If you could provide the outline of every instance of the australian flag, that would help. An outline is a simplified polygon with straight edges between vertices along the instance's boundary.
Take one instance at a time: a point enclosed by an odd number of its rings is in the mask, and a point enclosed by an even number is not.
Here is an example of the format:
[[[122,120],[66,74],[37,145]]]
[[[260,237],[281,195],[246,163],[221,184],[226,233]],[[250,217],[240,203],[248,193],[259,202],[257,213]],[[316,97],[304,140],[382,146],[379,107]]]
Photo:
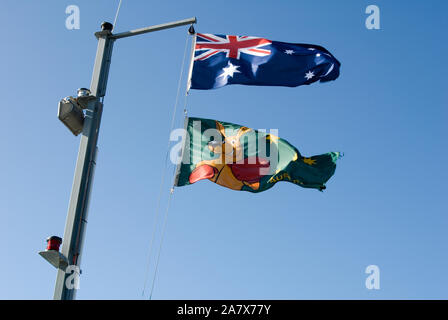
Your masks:
[[[194,60],[190,83],[190,89],[213,89],[222,87],[226,85],[235,84],[265,86],[282,86],[293,87],[310,84],[317,81],[324,82],[336,79],[339,75],[340,63],[331,53],[321,46],[308,44],[298,44],[273,41],[259,37],[207,34],[197,33],[194,51]]]

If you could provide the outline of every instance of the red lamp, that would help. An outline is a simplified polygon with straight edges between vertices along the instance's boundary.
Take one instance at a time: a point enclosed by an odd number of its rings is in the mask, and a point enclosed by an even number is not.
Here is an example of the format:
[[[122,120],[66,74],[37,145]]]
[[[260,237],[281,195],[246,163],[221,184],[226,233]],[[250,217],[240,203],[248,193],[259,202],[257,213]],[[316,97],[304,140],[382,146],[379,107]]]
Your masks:
[[[52,236],[47,238],[47,246],[46,250],[52,250],[59,251],[59,248],[62,242],[62,240],[60,237],[56,236]]]

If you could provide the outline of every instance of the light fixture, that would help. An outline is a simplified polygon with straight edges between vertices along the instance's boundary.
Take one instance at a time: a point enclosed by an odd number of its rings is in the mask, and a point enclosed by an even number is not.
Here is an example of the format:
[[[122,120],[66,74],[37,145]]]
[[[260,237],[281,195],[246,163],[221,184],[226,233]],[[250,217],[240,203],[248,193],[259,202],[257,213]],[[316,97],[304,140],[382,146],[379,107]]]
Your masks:
[[[45,251],[40,251],[39,254],[46,260],[56,268],[59,269],[65,270],[69,264],[67,258],[63,255],[60,253],[59,248],[62,242],[61,238],[56,236],[52,236],[47,238],[47,246]]]
[[[85,116],[81,107],[78,103],[75,98],[70,96],[61,100],[58,105],[58,117],[71,132],[76,136],[83,131],[84,120]]]

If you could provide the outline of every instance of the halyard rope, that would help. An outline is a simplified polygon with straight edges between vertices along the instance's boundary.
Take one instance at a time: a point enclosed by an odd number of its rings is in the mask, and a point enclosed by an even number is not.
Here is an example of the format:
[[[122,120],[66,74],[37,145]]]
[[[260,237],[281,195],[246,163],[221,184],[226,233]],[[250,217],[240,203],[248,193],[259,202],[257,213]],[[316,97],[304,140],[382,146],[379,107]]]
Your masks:
[[[159,194],[157,199],[156,212],[153,230],[148,254],[147,265],[143,289],[142,296],[144,296],[147,285],[149,275],[150,267],[150,261],[153,247],[154,243],[155,234],[157,230],[160,208],[160,203],[162,195],[164,190],[166,173],[167,169],[169,152],[170,148],[170,138],[168,136],[168,141],[166,154],[164,164],[164,169],[162,173],[161,181],[159,190]],[[184,69],[189,36],[187,35],[186,39],[184,52],[182,64],[178,82],[177,94],[176,97],[172,115],[169,133],[169,136],[174,129],[176,113],[179,100],[180,91]],[[174,189],[171,187],[166,210],[165,215],[161,238],[157,256],[156,265],[152,282],[150,295],[149,299],[151,299],[154,287],[155,280],[157,273],[163,239],[166,228],[166,224],[170,202],[172,195]]]
[[[150,293],[149,300],[153,299],[152,298],[155,282],[157,274],[161,251],[165,233],[166,229],[167,220],[171,201],[173,193],[174,193],[174,188],[171,188],[165,213],[163,226],[161,238],[157,256],[156,264]]]
[[[122,0],[120,0],[116,13],[113,24],[113,29],[115,29],[116,23],[118,17],[122,2]]]

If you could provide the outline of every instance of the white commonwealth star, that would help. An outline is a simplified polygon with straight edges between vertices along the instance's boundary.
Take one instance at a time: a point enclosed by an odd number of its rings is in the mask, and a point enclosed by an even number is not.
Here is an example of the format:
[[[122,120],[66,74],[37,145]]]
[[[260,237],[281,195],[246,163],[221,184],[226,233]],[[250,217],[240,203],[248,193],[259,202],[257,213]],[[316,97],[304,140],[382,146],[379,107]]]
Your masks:
[[[224,71],[219,77],[226,77],[228,76],[233,77],[234,73],[242,73],[236,69],[240,67],[239,66],[235,66],[229,62],[228,63],[227,67],[223,68],[223,72]]]
[[[285,53],[289,55],[292,55],[294,52],[294,50],[288,50],[290,49],[286,50],[285,49]]]
[[[310,71],[306,73],[305,77],[308,81],[309,80],[314,77],[314,73],[311,71]]]

